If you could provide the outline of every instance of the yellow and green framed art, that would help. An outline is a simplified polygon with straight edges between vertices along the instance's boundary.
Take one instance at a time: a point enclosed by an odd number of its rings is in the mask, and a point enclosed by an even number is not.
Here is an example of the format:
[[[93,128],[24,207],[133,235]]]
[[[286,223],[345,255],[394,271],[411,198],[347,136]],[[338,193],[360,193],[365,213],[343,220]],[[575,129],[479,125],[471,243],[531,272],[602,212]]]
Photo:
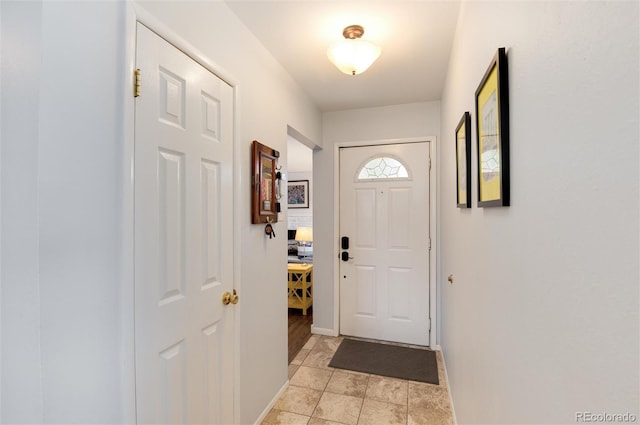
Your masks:
[[[475,93],[477,157],[478,181],[478,207],[510,206],[509,164],[509,113],[507,57],[505,48],[499,48],[483,77]]]
[[[455,130],[456,140],[456,154],[457,184],[457,208],[471,208],[471,120],[469,112],[465,112],[459,122]]]

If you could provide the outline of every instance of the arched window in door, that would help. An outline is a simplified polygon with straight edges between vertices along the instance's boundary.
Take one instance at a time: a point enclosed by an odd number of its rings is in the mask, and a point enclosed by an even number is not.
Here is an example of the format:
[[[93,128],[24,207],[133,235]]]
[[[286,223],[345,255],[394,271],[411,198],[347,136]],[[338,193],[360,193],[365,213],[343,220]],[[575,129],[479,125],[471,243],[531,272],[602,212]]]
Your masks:
[[[409,179],[410,174],[406,166],[397,159],[387,156],[377,157],[369,160],[361,167],[356,180],[361,181],[368,180],[383,179],[404,180]]]

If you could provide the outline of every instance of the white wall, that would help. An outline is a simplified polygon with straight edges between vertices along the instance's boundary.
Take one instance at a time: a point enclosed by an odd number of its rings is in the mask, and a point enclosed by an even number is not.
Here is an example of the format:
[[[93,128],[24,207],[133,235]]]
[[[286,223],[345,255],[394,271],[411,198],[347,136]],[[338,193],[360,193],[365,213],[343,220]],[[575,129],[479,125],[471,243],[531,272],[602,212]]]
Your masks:
[[[334,148],[337,143],[368,141],[435,136],[439,142],[440,132],[440,102],[423,102],[374,108],[327,112],[323,113],[323,149],[314,151],[313,174],[314,184],[314,328],[338,331],[338,323],[334,323],[334,269],[338,260],[333,256],[334,248],[338,242],[334,236],[334,171],[337,164],[334,164]]]
[[[125,76],[131,39],[127,39],[127,5],[122,2],[2,2],[2,357],[2,421],[9,423],[131,423],[131,353],[126,350],[129,329],[122,319],[132,301],[133,291],[120,274],[129,260],[121,252],[124,224],[122,218],[125,127],[130,78]],[[241,247],[236,285],[242,301],[238,304],[240,336],[238,357],[240,392],[238,401],[239,423],[253,423],[287,379],[286,282],[285,275],[286,221],[276,224],[277,239],[265,239],[264,226],[250,225],[250,148],[253,138],[284,152],[289,126],[312,140],[321,140],[321,115],[292,80],[222,2],[148,2],[140,6],[223,70],[237,84],[238,198],[236,216],[240,223]]]
[[[462,5],[442,103],[441,186],[441,277],[455,274],[455,284],[442,283],[442,340],[458,424],[576,423],[576,412],[638,413],[638,375],[639,192],[639,24],[638,2],[534,2],[469,2]],[[472,165],[473,209],[456,209],[454,129],[464,111],[470,111],[475,126],[474,92],[498,46],[508,48],[511,126],[511,207],[477,209],[476,166]],[[478,158],[474,144],[472,159]]]
[[[2,319],[2,422],[7,423],[95,423],[123,422],[120,395],[123,385],[118,304],[121,289],[118,251],[120,230],[119,216],[120,160],[122,121],[120,61],[122,41],[119,31],[124,5],[116,2],[91,3],[3,2],[2,8]]]
[[[20,84],[9,84],[9,81],[39,81],[41,70],[41,25],[42,3],[33,2],[17,7],[17,3],[2,2],[1,6],[1,49],[2,53],[1,72],[2,112],[1,131],[2,223],[2,258],[2,304],[1,337],[3,350],[1,359],[2,389],[1,396],[2,414],[0,422],[15,422],[18,417],[29,423],[41,423],[43,416],[41,401],[40,358],[39,348],[40,336],[40,319],[37,260],[38,255],[37,226],[37,170],[38,106],[39,86],[34,83],[22,88]],[[21,386],[7,387],[6,382],[23,382]],[[9,350],[9,346],[20,349]]]

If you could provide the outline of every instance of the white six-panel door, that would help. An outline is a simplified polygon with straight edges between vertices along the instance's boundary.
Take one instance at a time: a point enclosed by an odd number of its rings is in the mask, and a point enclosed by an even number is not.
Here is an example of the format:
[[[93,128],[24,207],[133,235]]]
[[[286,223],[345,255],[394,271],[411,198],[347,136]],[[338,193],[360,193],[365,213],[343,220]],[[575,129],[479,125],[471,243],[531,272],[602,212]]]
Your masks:
[[[136,98],[134,183],[135,191],[135,323],[136,410],[138,423],[172,423],[233,424],[234,328],[234,305],[223,306],[221,300],[224,292],[233,290],[233,89],[227,84],[144,26],[138,23],[137,36],[136,66],[141,72],[141,94]]]
[[[340,261],[340,333],[346,335],[422,345],[429,345],[429,147],[426,143],[416,143],[340,148],[340,237],[349,237],[349,249],[340,250],[348,253],[348,261]]]

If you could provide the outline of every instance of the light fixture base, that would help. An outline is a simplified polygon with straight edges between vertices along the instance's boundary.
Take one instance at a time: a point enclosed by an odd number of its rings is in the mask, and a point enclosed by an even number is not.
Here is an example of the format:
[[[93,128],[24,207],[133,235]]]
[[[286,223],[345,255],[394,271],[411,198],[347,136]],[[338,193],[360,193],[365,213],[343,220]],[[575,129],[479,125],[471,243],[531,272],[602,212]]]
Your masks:
[[[364,33],[364,29],[362,26],[358,25],[351,25],[344,28],[343,32],[343,36],[348,39],[356,39],[361,38]]]

